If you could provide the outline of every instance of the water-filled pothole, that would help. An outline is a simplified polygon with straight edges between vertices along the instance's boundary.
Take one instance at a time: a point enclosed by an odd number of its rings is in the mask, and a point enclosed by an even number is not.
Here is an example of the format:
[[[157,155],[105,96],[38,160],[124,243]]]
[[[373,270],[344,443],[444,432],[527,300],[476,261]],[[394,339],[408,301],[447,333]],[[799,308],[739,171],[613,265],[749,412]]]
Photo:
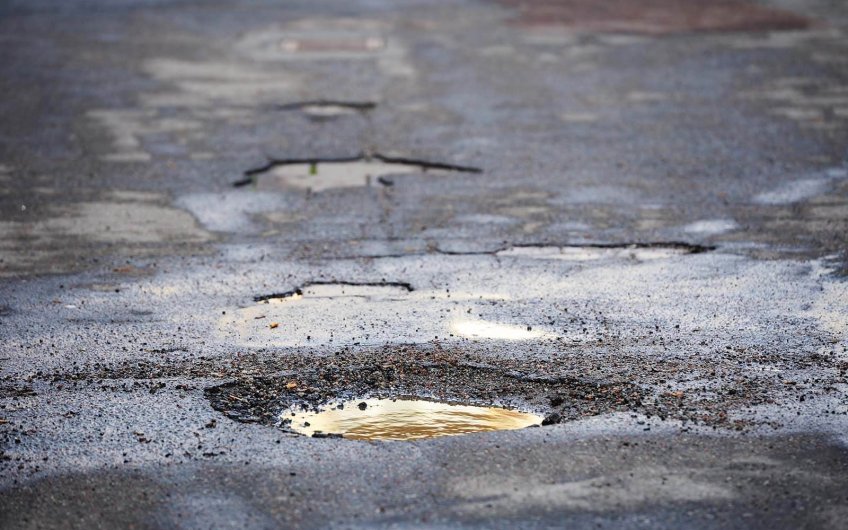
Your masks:
[[[236,187],[252,185],[259,189],[273,190],[278,189],[298,189],[318,192],[330,189],[369,186],[376,184],[384,186],[392,186],[394,182],[388,176],[415,173],[443,174],[449,172],[480,173],[478,168],[438,162],[392,157],[376,154],[363,154],[355,157],[334,159],[330,158],[273,160],[264,166],[246,171],[245,178],[232,184]]]
[[[568,375],[574,369],[569,362],[530,363],[499,358],[496,365],[484,364],[482,357],[474,360],[459,352],[440,348],[424,350],[411,346],[395,346],[385,350],[339,350],[335,354],[317,357],[295,355],[286,359],[284,370],[276,369],[247,371],[237,379],[206,389],[206,396],[213,408],[236,421],[269,425],[291,432],[302,432],[299,427],[309,427],[327,434],[337,434],[339,429],[325,427],[296,415],[301,411],[328,411],[341,404],[346,412],[352,406],[359,412],[357,396],[388,399],[402,397],[430,403],[474,405],[481,407],[495,406],[514,411],[532,411],[538,414],[529,424],[549,425],[607,413],[642,410],[645,392],[633,383],[613,377],[593,378],[580,368],[581,375]],[[292,411],[296,414],[294,422],[281,420],[290,419]],[[366,412],[370,406],[366,400]]]
[[[365,101],[346,101],[324,100],[315,100],[290,103],[277,106],[275,110],[286,111],[300,111],[311,120],[318,121],[328,120],[347,115],[358,114],[363,114],[376,108],[376,103]]]
[[[282,416],[283,422],[290,422],[290,429],[307,436],[340,435],[345,438],[361,440],[413,440],[499,430],[513,430],[542,424],[542,416],[506,408],[465,405],[413,398],[397,399],[379,399],[357,400],[327,405],[316,410],[289,411]]]
[[[600,260],[625,260],[639,262],[673,258],[677,256],[701,253],[714,250],[713,247],[676,242],[650,243],[575,245],[556,246],[550,245],[538,245],[512,246],[498,251],[494,254],[499,257],[512,257],[519,258],[581,262]]]

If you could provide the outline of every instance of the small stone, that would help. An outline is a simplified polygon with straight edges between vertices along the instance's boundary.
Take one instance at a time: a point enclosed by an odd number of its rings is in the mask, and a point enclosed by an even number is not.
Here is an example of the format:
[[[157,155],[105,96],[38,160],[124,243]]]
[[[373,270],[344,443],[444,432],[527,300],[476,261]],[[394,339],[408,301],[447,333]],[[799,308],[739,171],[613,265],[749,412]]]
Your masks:
[[[543,426],[551,425],[559,423],[562,419],[560,413],[553,412],[545,417],[542,422]]]

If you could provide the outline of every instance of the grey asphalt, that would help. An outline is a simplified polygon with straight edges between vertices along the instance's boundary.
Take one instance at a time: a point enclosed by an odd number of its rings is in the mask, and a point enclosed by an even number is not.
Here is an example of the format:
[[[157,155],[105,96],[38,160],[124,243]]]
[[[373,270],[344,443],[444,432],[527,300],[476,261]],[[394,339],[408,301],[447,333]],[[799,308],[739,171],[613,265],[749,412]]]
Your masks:
[[[846,528],[848,505],[848,4],[819,0],[487,1],[5,0],[0,9],[0,528],[517,528]],[[340,369],[348,392],[383,395],[398,387],[384,378],[400,366],[418,371],[413,394],[507,404],[558,418],[545,427],[408,442],[370,442],[298,436],[269,420],[287,400],[285,383]],[[331,386],[297,398],[323,400]],[[257,393],[280,385],[280,399]],[[365,162],[370,179],[353,171]]]

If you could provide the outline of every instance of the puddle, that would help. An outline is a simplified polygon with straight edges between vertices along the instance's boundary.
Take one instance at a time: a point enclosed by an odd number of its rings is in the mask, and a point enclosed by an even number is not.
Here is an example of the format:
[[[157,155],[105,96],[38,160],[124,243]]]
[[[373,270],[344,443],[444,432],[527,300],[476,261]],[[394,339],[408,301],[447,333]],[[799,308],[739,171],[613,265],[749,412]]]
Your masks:
[[[252,31],[243,36],[236,46],[241,52],[256,60],[315,59],[363,59],[383,55],[390,51],[389,40],[379,31],[352,31],[337,27],[311,27],[299,30],[291,28],[269,27],[262,30]]]
[[[377,162],[353,161],[355,162],[333,162],[310,164],[291,164],[273,169],[256,180],[256,187],[261,190],[266,190],[282,188],[293,188],[318,192],[334,188],[345,188],[369,186],[375,183],[385,184],[380,179],[384,176],[420,172],[422,168],[401,164],[388,164]]]
[[[385,32],[386,27],[382,24],[366,23],[357,19],[355,26],[351,26],[349,18],[291,22],[283,27],[276,25],[248,32],[236,43],[236,50],[255,61],[357,61],[374,61],[381,75],[411,79],[416,76],[416,69],[409,59],[407,50],[401,39],[390,38]]]
[[[235,421],[273,426],[287,432],[355,435],[400,430],[395,436],[411,436],[417,432],[435,436],[496,429],[519,428],[537,424],[550,425],[616,412],[643,410],[646,393],[642,388],[616,375],[611,379],[596,374],[589,378],[584,375],[594,369],[576,365],[572,356],[528,367],[523,360],[500,359],[493,365],[488,353],[482,358],[470,351],[402,345],[379,348],[353,349],[345,347],[325,356],[281,355],[258,362],[255,369],[244,371],[241,362],[232,380],[206,389],[204,393],[213,408]],[[419,400],[367,400],[363,411],[358,407],[363,400],[350,400],[350,396],[392,396],[409,397],[427,395]],[[498,404],[499,408],[447,406],[451,404]],[[411,424],[395,428],[389,426],[398,418]],[[374,421],[379,425],[371,427],[357,425]],[[537,415],[522,415],[522,411],[534,411]],[[427,420],[420,426],[419,415]],[[301,411],[314,411],[310,416]]]
[[[826,192],[830,182],[826,179],[820,178],[818,179],[806,179],[789,182],[781,186],[774,190],[758,194],[753,199],[755,203],[766,205],[778,205],[793,204]]]
[[[326,53],[341,52],[356,53],[373,52],[381,50],[386,47],[386,40],[379,36],[357,36],[353,35],[347,36],[331,35],[322,37],[294,37],[282,39],[279,43],[279,50],[289,53]]]
[[[668,244],[639,244],[615,246],[517,246],[496,252],[497,257],[515,257],[535,259],[544,259],[579,262],[606,259],[621,259],[637,261],[647,261],[671,258],[677,256],[705,252],[713,248],[679,243],[670,243]]]
[[[505,341],[555,340],[573,336],[572,332],[558,331],[547,322],[502,316],[485,319],[474,311],[482,307],[516,302],[510,294],[460,290],[428,289],[418,290],[408,283],[395,281],[365,282],[321,280],[306,283],[290,289],[256,295],[253,303],[240,307],[220,307],[217,329],[220,335],[247,347],[295,347],[324,344],[345,345],[375,345],[385,341],[402,340],[413,344],[441,338],[445,340]],[[579,337],[584,340],[589,336],[583,332]]]
[[[307,436],[337,434],[349,439],[364,440],[413,440],[499,430],[513,430],[541,424],[544,419],[540,416],[511,409],[453,404],[419,399],[371,399],[350,401],[327,406],[319,411],[290,412],[284,419],[291,419],[291,429]]]
[[[265,166],[245,172],[246,178],[232,184],[237,187],[251,184],[260,190],[295,189],[317,192],[335,188],[345,188],[369,186],[376,184],[391,186],[395,183],[388,177],[394,175],[417,173],[443,174],[447,172],[466,172],[479,173],[481,169],[450,164],[390,157],[376,154],[372,156],[364,155],[347,159],[319,159],[285,160],[273,161]]]
[[[462,318],[453,320],[450,325],[451,332],[457,335],[469,338],[478,339],[509,340],[527,340],[543,338],[548,334],[539,330],[533,330],[531,326],[522,326]]]
[[[709,235],[717,235],[737,229],[738,225],[733,219],[708,219],[706,220],[700,220],[686,225],[681,229],[687,233]]]
[[[276,109],[280,111],[300,111],[311,119],[316,120],[324,120],[346,115],[368,112],[376,108],[376,103],[372,102],[342,101],[324,100],[317,100],[313,101],[305,101],[276,106]]]
[[[400,282],[359,283],[349,282],[316,281],[307,283],[288,291],[254,296],[255,303],[235,310],[224,310],[218,322],[218,328],[224,335],[234,338],[244,346],[293,346],[333,342],[340,343],[368,343],[380,336],[378,329],[362,327],[361,322],[370,318],[379,318],[379,322],[388,325],[388,320],[379,317],[389,314],[397,314],[397,301],[408,301],[413,288],[408,284]]]
[[[770,191],[760,193],[753,198],[754,203],[765,205],[786,205],[804,201],[826,193],[836,180],[848,178],[848,170],[841,168],[831,168],[819,176],[787,182]],[[848,98],[846,98],[846,105],[848,105]]]

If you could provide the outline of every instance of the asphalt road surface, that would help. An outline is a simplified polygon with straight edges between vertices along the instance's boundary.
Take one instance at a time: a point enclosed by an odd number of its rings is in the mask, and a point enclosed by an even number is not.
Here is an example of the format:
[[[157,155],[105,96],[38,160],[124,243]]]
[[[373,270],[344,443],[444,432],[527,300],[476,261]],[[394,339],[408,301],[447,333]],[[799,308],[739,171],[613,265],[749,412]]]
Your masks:
[[[308,1],[232,0],[4,0],[0,10],[0,528],[846,528],[848,519],[848,4],[835,0],[382,0]],[[336,400],[402,396],[517,408],[546,418],[542,427],[404,442],[365,441],[297,435],[280,417],[291,406],[318,407]]]

